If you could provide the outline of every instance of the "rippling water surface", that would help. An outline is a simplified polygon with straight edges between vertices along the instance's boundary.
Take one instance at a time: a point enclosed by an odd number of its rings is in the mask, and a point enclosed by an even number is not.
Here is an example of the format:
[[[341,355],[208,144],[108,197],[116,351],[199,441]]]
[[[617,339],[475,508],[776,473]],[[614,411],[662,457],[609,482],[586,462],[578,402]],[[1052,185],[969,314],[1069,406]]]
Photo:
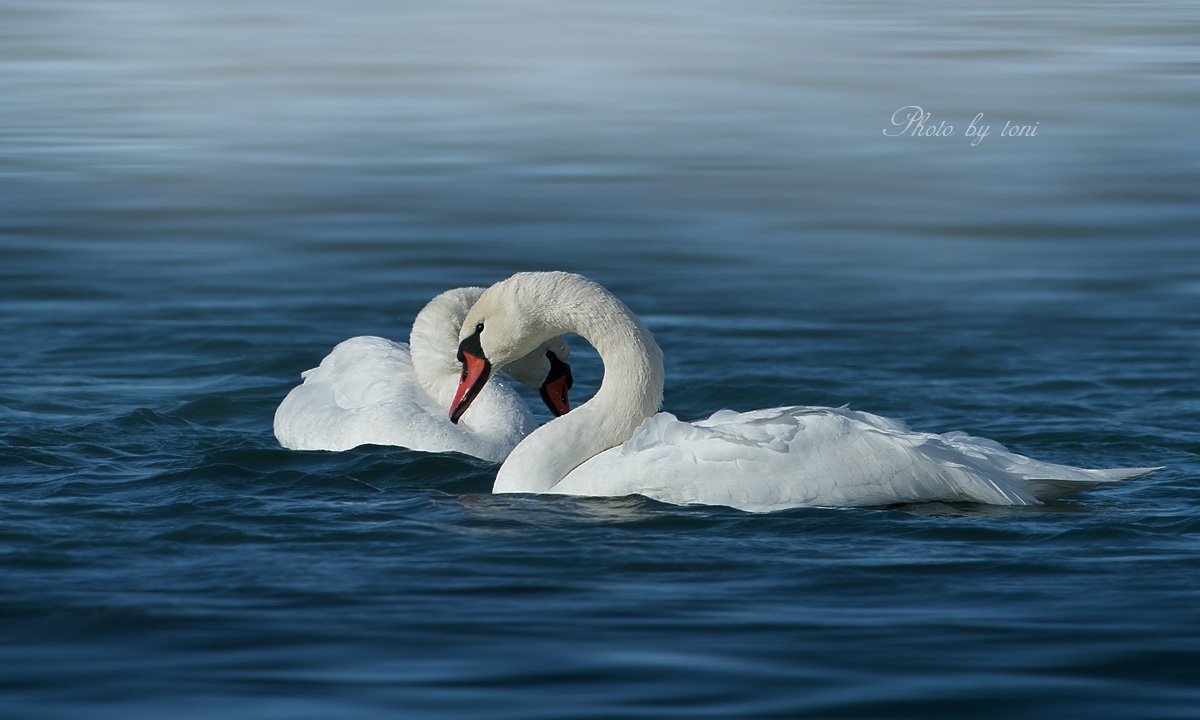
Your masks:
[[[511,3],[30,1],[0,0],[0,310],[6,357],[0,368],[0,703],[11,718],[642,717],[1000,717],[1185,718],[1200,709],[1200,461],[1200,146],[1197,142],[1200,14],[1190,3],[787,3]],[[667,353],[666,409],[686,418],[786,404],[848,404],[926,430],[968,430],[1042,459],[1088,466],[1167,466],[1140,482],[1031,509],[938,505],[885,510],[802,509],[763,515],[643,500],[491,496],[495,466],[466,458],[371,446],[343,453],[289,452],[273,440],[270,417],[285,393],[341,339],[368,333],[402,339],[423,302],[447,287],[492,283],[520,269],[581,271],[609,287],[646,321]],[[915,137],[890,121],[911,104],[954,134]],[[602,368],[575,340],[577,398],[596,388]],[[992,133],[973,146],[967,130],[980,112]],[[1036,128],[1036,136],[1000,137],[1005,122]]]

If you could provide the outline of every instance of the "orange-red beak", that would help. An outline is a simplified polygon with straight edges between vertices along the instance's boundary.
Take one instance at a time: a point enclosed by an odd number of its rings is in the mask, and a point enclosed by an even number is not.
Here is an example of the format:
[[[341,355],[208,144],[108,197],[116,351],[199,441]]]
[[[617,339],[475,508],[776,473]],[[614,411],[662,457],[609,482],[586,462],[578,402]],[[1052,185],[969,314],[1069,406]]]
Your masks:
[[[569,364],[558,359],[554,352],[547,350],[546,355],[550,363],[550,370],[540,389],[540,394],[543,400],[555,417],[563,416],[570,411],[568,392],[574,383]]]
[[[492,364],[484,357],[478,333],[475,333],[461,342],[457,356],[462,365],[462,372],[457,390],[451,406],[449,415],[451,422],[456,424],[482,389],[490,377]]]

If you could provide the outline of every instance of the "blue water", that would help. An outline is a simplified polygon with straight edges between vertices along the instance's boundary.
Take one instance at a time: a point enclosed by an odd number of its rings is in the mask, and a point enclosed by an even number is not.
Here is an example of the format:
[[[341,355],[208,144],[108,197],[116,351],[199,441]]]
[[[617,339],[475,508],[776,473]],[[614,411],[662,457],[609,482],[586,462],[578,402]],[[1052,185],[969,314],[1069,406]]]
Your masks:
[[[0,0],[0,580],[0,714],[7,718],[611,718],[1200,718],[1200,141],[1200,10],[1188,3],[739,2],[482,3],[85,1]],[[271,415],[288,390],[340,340],[365,333],[405,339],[412,317],[434,293],[532,268],[580,271],[610,288],[644,319],[666,352],[666,409],[684,418],[787,404],[847,404],[933,431],[967,430],[1041,459],[1087,466],[1167,466],[1139,482],[1031,509],[938,505],[879,510],[802,509],[762,515],[649,501],[491,496],[495,465],[380,446],[341,453],[286,452],[272,438]],[[894,137],[893,113],[918,104],[953,135]],[[595,390],[602,368],[575,338],[576,402]],[[975,146],[966,132],[979,112],[992,132]],[[1006,121],[1037,133],[1001,138]]]

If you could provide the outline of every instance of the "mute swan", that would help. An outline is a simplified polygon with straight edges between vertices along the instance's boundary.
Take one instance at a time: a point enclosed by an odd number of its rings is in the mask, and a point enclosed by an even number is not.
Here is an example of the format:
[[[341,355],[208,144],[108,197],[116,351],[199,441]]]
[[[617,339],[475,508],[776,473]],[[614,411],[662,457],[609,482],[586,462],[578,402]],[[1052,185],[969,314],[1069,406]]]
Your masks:
[[[942,435],[909,431],[904,425],[869,413],[823,407],[785,407],[742,413],[723,410],[699,422],[684,423],[667,413],[658,413],[663,387],[662,353],[647,329],[623,303],[602,287],[578,275],[557,272],[518,274],[489,288],[471,309],[463,323],[459,355],[464,371],[451,410],[451,420],[461,419],[494,368],[501,368],[547,339],[574,331],[590,342],[602,358],[605,373],[600,388],[587,403],[535,430],[514,449],[499,471],[493,491],[602,496],[638,494],[669,503],[723,505],[759,512],[802,506],[876,506],[934,501],[964,501],[1005,505],[1035,504],[1104,484],[1112,484],[1144,475],[1155,468],[1091,470],[1041,462],[1009,452],[994,442],[957,433]]]
[[[480,394],[481,414],[456,427],[445,416],[453,397],[461,369],[455,357],[458,330],[466,312],[485,289],[476,287],[452,289],[432,299],[415,318],[408,345],[376,337],[355,337],[342,342],[315,368],[302,373],[303,383],[293,389],[278,407],[274,420],[274,434],[284,447],[299,450],[344,450],[365,444],[394,445],[435,452],[456,451],[499,463],[537,424],[524,401],[504,378],[487,384]],[[504,369],[511,378],[538,390],[555,416],[569,411],[567,392],[572,383],[566,343],[554,336]]]

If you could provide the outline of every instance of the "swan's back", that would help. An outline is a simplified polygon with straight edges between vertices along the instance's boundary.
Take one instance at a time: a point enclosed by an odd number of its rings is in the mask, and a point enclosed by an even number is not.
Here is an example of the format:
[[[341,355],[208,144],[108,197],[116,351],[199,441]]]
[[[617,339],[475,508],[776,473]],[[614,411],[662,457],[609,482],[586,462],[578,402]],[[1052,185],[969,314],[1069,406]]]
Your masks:
[[[1151,469],[1090,470],[1036,461],[1008,451],[996,443],[957,432],[945,435],[909,431],[904,425],[872,414],[835,408],[787,407],[744,413],[721,411],[696,423],[682,423],[666,412],[647,419],[626,443],[594,457],[557,484],[552,493],[616,496],[638,493],[668,503],[726,505],[752,511],[767,511],[799,506],[864,507],[931,501],[959,501],[1006,505],[1028,505],[1143,475]]]

